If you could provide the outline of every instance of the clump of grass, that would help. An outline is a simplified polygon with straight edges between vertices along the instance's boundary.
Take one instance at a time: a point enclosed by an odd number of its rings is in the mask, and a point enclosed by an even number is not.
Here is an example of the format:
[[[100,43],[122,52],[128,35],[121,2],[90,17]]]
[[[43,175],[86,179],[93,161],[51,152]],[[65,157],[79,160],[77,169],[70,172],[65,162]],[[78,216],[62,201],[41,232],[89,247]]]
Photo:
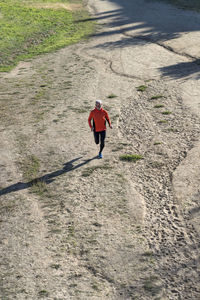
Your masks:
[[[79,113],[85,113],[89,111],[83,108],[80,108],[70,107],[68,108],[74,112]]]
[[[41,297],[48,297],[49,295],[49,294],[46,290],[43,290],[39,291],[38,295]]]
[[[154,168],[158,168],[158,169],[162,168],[164,164],[161,162],[155,161],[153,161],[149,164]]]
[[[143,256],[148,257],[152,257],[153,256],[153,252],[151,251],[147,251],[143,253]]]
[[[152,96],[151,99],[151,100],[160,99],[158,98],[163,98],[165,96],[161,95],[154,95],[156,96]]]
[[[162,114],[164,115],[168,115],[172,113],[171,111],[163,111]]]
[[[71,238],[75,236],[75,227],[72,223],[68,228],[68,233],[69,231],[68,237]]]
[[[40,54],[54,51],[68,45],[79,41],[79,40],[88,36],[94,31],[94,22],[89,20],[88,12],[82,9],[74,11],[67,10],[63,8],[55,9],[54,7],[50,8],[34,7],[34,3],[38,1],[32,1],[31,5],[27,4],[28,1],[14,0],[0,1],[1,19],[0,17],[1,37],[0,50],[1,54],[0,71],[10,71],[20,60],[24,60]]]
[[[158,283],[159,278],[156,276],[153,275],[148,278],[146,278],[143,286],[146,291],[151,292],[152,295],[156,295],[157,294],[161,291],[162,287],[162,285]]]
[[[45,97],[46,92],[43,90],[39,90],[41,91],[38,91],[35,95],[33,99],[36,100],[36,101],[41,99]]]
[[[153,107],[155,108],[163,108],[165,106],[162,104],[158,104]]]
[[[53,264],[52,263],[51,268],[58,270],[60,267],[60,265],[58,264]]]
[[[167,131],[172,132],[176,132],[174,133],[178,132],[178,129],[174,128],[168,128]]]
[[[100,287],[98,282],[96,281],[92,283],[92,288],[97,291],[100,291]]]
[[[141,85],[137,87],[136,86],[137,91],[139,91],[144,92],[147,88],[147,86],[145,85]]]
[[[22,162],[22,168],[24,176],[25,179],[31,181],[29,180],[33,180],[37,175],[39,171],[40,165],[39,159],[34,155],[28,155]]]
[[[124,154],[120,156],[120,160],[124,161],[135,162],[144,158],[140,155],[134,154]]]
[[[41,196],[47,195],[48,191],[46,182],[41,180],[41,178],[38,178],[38,175],[40,167],[40,162],[38,158],[34,155],[28,155],[22,162],[21,167],[23,172],[23,176],[25,180],[29,181],[30,186],[31,188],[31,192]]]
[[[163,143],[161,142],[158,141],[154,142],[154,145],[159,145]]]
[[[89,176],[95,171],[99,169],[106,170],[113,168],[107,164],[104,165],[102,165],[90,167],[86,168],[82,173],[83,178],[84,177],[88,177]]]
[[[112,149],[112,152],[116,152],[122,150],[124,147],[122,145],[118,145],[118,146],[115,147],[117,148]]]
[[[34,182],[33,180],[33,183],[31,187],[32,192],[42,197],[43,196],[47,194],[48,193],[47,184],[43,181],[37,180],[37,178]]]
[[[161,120],[157,122],[160,124],[166,124],[167,122],[167,120]]]
[[[116,98],[118,96],[112,93],[106,97],[109,98]]]

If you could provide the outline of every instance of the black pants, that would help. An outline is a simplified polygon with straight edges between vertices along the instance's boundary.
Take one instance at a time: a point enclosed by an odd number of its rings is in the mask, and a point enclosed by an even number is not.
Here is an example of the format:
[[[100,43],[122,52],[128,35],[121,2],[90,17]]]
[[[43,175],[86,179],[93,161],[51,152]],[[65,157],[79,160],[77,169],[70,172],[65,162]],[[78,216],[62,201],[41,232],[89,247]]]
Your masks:
[[[101,153],[105,145],[105,143],[106,131],[104,130],[105,131],[95,132],[94,130],[94,135],[95,143],[98,144],[99,144],[99,140],[100,142],[100,151]]]

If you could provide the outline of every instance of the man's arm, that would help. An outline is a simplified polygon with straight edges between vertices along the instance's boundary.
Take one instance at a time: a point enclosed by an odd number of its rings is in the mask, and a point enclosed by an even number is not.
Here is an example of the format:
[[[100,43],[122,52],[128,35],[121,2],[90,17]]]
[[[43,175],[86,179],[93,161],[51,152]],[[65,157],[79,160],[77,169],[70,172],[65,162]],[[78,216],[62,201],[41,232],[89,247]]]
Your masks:
[[[93,115],[91,110],[88,120],[88,123],[91,130],[93,130],[93,129],[91,122],[92,118],[93,120]]]
[[[111,121],[110,120],[109,116],[107,112],[105,112],[105,116],[110,128],[112,129]]]

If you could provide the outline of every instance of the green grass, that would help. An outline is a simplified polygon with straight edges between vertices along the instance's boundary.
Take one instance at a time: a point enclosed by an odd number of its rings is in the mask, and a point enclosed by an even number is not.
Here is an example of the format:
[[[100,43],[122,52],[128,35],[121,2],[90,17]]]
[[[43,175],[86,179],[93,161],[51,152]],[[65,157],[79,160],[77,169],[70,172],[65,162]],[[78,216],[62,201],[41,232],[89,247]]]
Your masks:
[[[108,95],[107,98],[116,98],[118,96],[116,95],[112,93],[113,94]]]
[[[24,179],[29,180],[29,181],[35,179],[37,176],[39,171],[40,165],[39,159],[34,155],[29,155],[23,160],[22,164],[22,168],[24,176]]]
[[[172,113],[173,112],[167,111],[163,111],[162,114],[164,115],[168,115]]]
[[[161,142],[158,141],[154,142],[154,145],[159,145],[163,143]]]
[[[145,85],[141,85],[137,87],[136,86],[137,91],[139,91],[144,92],[147,88],[147,86]]]
[[[159,120],[158,123],[161,124],[166,124],[167,122],[167,120]]]
[[[163,108],[165,106],[162,104],[158,104],[153,107],[155,108]]]
[[[69,10],[62,8],[57,9],[51,8],[44,8],[34,7],[34,4],[38,2],[42,3],[47,1],[37,0],[29,2],[30,1],[12,0],[2,0],[0,3],[1,18],[0,19],[1,37],[0,42],[0,51],[1,55],[0,62],[0,71],[10,71],[19,61],[28,59],[40,54],[54,51],[60,48],[79,41],[79,40],[88,36],[94,31],[94,23],[89,20],[88,13],[84,10],[69,11]],[[60,0],[60,3],[70,3],[66,0]],[[55,2],[59,3],[59,0],[57,1],[47,0],[52,3]]]
[[[47,184],[43,181],[39,181],[41,180],[37,179],[39,172],[40,166],[40,162],[38,158],[34,155],[30,155],[25,158],[24,159],[21,164],[21,168],[23,172],[23,176],[25,180],[31,182],[32,180],[31,191],[31,192],[36,194],[42,197],[43,196],[48,195],[48,193]]]
[[[47,184],[43,181],[37,180],[34,181],[36,182],[33,182],[31,189],[31,191],[41,197],[45,196],[49,196],[49,192],[47,188]]]
[[[48,297],[49,295],[49,293],[45,290],[41,290],[40,292],[39,290],[38,296],[41,297]]]
[[[134,154],[125,154],[120,156],[120,160],[124,161],[135,162],[144,158],[140,155]]]

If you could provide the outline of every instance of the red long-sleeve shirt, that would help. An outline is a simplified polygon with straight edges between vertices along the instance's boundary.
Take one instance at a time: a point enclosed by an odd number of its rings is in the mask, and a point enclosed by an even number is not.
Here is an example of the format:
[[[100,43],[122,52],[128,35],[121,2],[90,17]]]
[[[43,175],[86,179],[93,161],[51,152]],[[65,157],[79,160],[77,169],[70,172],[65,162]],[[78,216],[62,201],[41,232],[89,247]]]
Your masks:
[[[99,110],[96,108],[91,111],[89,116],[88,121],[90,128],[92,128],[91,120],[93,119],[94,123],[94,129],[97,133],[98,132],[106,130],[106,120],[108,121],[109,125],[110,126],[111,126],[111,122],[108,115],[107,111],[102,108]]]

